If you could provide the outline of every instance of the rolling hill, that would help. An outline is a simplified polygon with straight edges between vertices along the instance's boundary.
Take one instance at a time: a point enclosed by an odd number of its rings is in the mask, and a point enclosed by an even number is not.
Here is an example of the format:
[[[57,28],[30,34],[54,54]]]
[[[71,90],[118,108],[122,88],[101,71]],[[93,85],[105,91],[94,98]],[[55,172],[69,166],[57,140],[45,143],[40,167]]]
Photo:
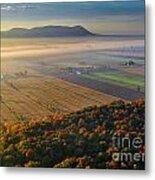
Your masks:
[[[14,167],[42,167],[65,168],[80,168],[113,169],[138,169],[140,170],[145,169],[145,163],[144,159],[145,147],[144,140],[145,142],[145,101],[142,99],[128,103],[120,100],[107,105],[90,107],[84,109],[80,111],[65,115],[57,113],[52,116],[46,116],[35,119],[29,119],[25,121],[7,122],[1,125],[0,143],[1,141],[0,152],[1,166]],[[123,138],[133,141],[137,138],[141,140],[142,143],[137,147],[130,147],[128,143],[122,146],[121,146],[116,143],[114,145],[113,138],[118,140]],[[112,158],[114,153],[119,153],[121,156],[125,152],[125,159],[119,159],[117,160]],[[126,157],[130,154],[133,158],[138,155],[138,160],[134,161],[132,158],[126,161]]]

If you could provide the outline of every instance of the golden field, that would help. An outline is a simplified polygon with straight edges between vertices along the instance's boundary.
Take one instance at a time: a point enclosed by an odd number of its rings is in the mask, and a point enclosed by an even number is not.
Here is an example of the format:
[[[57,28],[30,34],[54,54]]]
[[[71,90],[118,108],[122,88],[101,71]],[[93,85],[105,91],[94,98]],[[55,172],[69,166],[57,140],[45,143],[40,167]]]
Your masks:
[[[89,106],[100,105],[105,103],[109,103],[118,98],[113,96],[79,85],[59,79],[47,73],[59,70],[62,68],[88,66],[94,63],[100,65],[104,65],[106,62],[115,64],[112,58],[107,60],[103,55],[98,53],[99,50],[103,52],[108,49],[119,48],[126,45],[130,46],[133,44],[136,46],[140,46],[144,44],[143,40],[108,40],[104,40],[89,38],[78,39],[74,38],[63,39],[57,38],[46,39],[46,38],[30,39],[2,39],[1,42],[2,45],[1,50],[1,114],[2,120],[17,120],[24,119],[28,117],[34,117],[42,115],[49,115],[56,112],[56,111],[66,113],[79,110]],[[27,75],[25,76],[22,74],[26,71]]]

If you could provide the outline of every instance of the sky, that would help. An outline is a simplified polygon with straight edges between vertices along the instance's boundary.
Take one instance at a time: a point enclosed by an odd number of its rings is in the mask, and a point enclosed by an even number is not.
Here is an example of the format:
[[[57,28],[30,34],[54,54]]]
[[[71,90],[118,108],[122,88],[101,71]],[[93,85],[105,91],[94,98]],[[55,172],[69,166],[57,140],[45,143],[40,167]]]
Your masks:
[[[1,31],[8,30],[15,27],[29,28],[41,26],[52,25],[73,26],[77,25],[81,25],[90,31],[94,33],[105,34],[140,34],[140,35],[144,34],[144,0],[125,0],[123,1],[114,1],[92,2],[64,2],[42,3],[35,3],[1,4]]]

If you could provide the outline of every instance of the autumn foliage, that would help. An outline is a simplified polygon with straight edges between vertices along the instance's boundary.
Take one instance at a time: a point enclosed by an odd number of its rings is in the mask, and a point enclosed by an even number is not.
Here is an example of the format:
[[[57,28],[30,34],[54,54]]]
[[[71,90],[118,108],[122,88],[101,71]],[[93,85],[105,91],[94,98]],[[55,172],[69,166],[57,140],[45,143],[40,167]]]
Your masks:
[[[144,142],[145,116],[145,107],[144,100],[140,100],[129,103],[126,103],[121,100],[120,101],[116,101],[108,105],[89,107],[80,111],[66,115],[58,113],[54,114],[54,116],[47,116],[34,119],[17,122],[1,123],[0,145],[1,143],[0,150],[1,166],[31,167],[77,168],[117,169],[144,169],[144,162],[141,161],[137,162],[132,161],[128,162],[115,162],[112,158],[112,152],[124,152],[128,150],[133,153],[137,152],[140,153],[144,153],[144,144],[138,149],[132,149],[113,147],[112,142],[112,137],[116,136],[123,137],[131,137],[129,138],[140,137]]]

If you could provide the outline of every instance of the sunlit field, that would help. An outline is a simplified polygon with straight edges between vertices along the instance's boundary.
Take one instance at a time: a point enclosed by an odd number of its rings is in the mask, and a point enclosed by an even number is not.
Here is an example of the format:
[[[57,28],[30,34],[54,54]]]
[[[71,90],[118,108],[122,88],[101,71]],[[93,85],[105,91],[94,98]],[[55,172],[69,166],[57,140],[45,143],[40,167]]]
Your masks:
[[[34,38],[30,39],[2,39],[1,58],[1,102],[2,108],[1,115],[3,120],[17,120],[24,119],[28,117],[36,117],[39,115],[50,115],[57,111],[66,113],[82,109],[82,108],[93,105],[99,105],[111,102],[113,100],[118,99],[122,96],[101,90],[87,86],[87,78],[102,82],[104,86],[104,82],[114,85],[118,85],[121,91],[122,86],[136,91],[139,87],[143,92],[144,86],[144,72],[139,75],[134,74],[134,69],[139,68],[139,71],[142,71],[144,67],[144,52],[141,50],[144,44],[143,40],[139,40],[123,38],[122,40],[116,38],[115,40],[103,38],[70,38],[66,39],[52,38],[50,39],[40,38],[40,39]],[[129,60],[134,59],[135,65],[129,67],[124,65]],[[135,52],[131,52],[131,47],[134,43]],[[78,78],[85,78],[85,83],[81,82]],[[144,97],[141,93],[139,97]],[[124,100],[129,100],[125,96]],[[113,69],[117,70],[114,74]]]
[[[114,1],[73,2],[17,3],[4,3],[0,4],[1,16],[1,72],[0,101],[1,105],[0,118],[0,165],[4,167],[69,168],[100,169],[145,170],[145,62],[145,4],[143,0],[134,0]]]

